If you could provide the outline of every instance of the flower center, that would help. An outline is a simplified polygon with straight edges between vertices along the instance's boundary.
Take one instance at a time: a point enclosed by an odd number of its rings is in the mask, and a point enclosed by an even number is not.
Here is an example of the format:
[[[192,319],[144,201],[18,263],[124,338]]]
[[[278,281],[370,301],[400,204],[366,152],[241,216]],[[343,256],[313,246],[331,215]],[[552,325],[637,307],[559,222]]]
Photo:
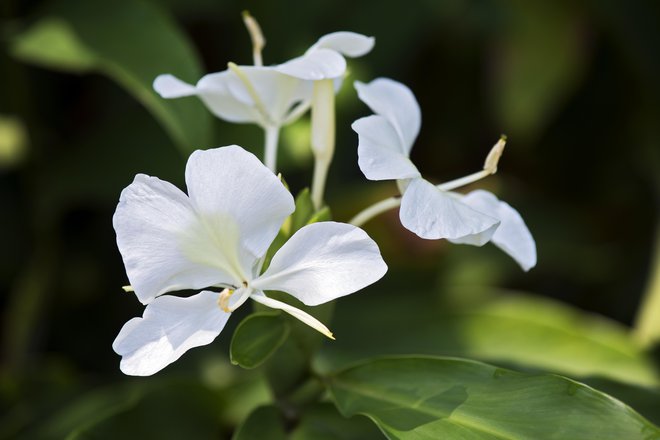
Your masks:
[[[250,296],[252,292],[247,281],[242,281],[242,287],[235,289],[225,288],[220,294],[217,302],[220,309],[227,313],[230,313],[234,311],[244,303]]]

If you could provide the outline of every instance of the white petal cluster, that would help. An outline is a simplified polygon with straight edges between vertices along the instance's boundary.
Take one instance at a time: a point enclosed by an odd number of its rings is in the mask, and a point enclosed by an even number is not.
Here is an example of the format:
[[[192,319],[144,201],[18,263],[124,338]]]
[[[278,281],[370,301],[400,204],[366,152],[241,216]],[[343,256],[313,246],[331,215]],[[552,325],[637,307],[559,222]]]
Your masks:
[[[359,98],[376,114],[356,120],[352,126],[359,136],[358,156],[360,169],[369,180],[397,180],[402,192],[400,219],[404,227],[425,239],[447,239],[455,243],[481,246],[490,241],[514,258],[525,271],[536,265],[536,245],[523,220],[516,210],[487,191],[477,190],[464,195],[444,190],[422,178],[418,170],[408,157],[421,127],[421,111],[413,94],[404,84],[385,78],[379,78],[367,84],[355,82]]]
[[[129,375],[151,375],[176,360],[190,348],[210,343],[222,330],[232,311],[251,298],[265,305],[285,311],[327,335],[332,336],[325,326],[303,311],[282,302],[267,297],[264,291],[275,290],[287,292],[307,305],[317,305],[354,292],[380,279],[387,269],[376,244],[359,228],[347,224],[331,222],[316,223],[301,228],[276,253],[266,271],[260,274],[263,258],[285,220],[296,208],[292,197],[277,177],[254,156],[236,145],[192,153],[185,171],[187,195],[172,184],[147,175],[139,175],[122,193],[113,220],[118,246],[124,261],[128,277],[137,297],[146,307],[142,317],[130,319],[122,328],[113,345],[114,350],[122,356],[121,370]],[[203,290],[189,298],[163,294],[186,289]]]
[[[254,123],[263,127],[274,126],[280,127],[293,121],[307,110],[311,104],[313,81],[328,79],[335,80],[337,89],[346,71],[346,61],[344,57],[359,57],[369,52],[374,44],[374,38],[351,32],[335,32],[322,37],[301,56],[279,65],[269,66],[236,66],[236,68],[206,75],[193,86],[169,74],[159,75],[154,82],[154,89],[164,98],[178,98],[186,96],[198,96],[213,114],[222,119],[237,123]]]

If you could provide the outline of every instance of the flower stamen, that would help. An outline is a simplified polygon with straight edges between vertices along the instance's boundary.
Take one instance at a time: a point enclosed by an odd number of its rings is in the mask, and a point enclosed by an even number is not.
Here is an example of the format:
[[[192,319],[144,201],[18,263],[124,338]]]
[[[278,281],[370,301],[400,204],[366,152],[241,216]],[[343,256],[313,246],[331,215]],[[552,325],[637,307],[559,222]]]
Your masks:
[[[228,313],[232,313],[230,312],[234,311],[229,308],[229,301],[231,297],[234,293],[235,291],[232,289],[224,289],[220,294],[219,298],[218,299],[218,304],[221,309],[225,312]]]
[[[228,69],[232,71],[241,81],[245,86],[248,93],[254,102],[256,108],[263,120],[263,125],[277,125],[272,122],[264,104],[251,81],[245,73],[239,66],[232,62],[228,62]]]
[[[261,29],[256,19],[252,16],[246,9],[242,14],[244,23],[249,33],[253,49],[253,58],[255,66],[263,66],[262,55],[262,51],[266,44],[266,42]]]

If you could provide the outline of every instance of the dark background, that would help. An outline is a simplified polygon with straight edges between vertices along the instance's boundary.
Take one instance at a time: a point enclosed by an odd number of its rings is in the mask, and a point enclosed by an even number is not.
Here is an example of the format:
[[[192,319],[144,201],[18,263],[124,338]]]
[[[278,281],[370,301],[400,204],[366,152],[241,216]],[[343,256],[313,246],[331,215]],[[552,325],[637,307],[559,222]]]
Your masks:
[[[308,1],[262,2],[169,0],[156,3],[171,15],[197,50],[206,72],[225,70],[227,61],[251,64],[250,42],[239,15],[246,8],[259,20],[268,41],[264,54],[265,64],[278,63],[298,55],[327,32],[350,30],[377,37],[373,53],[349,62],[350,74],[338,96],[337,155],[331,169],[327,197],[336,219],[345,221],[365,206],[397,191],[392,183],[369,182],[360,174],[356,159],[357,138],[349,123],[370,112],[358,99],[350,83],[385,76],[404,82],[414,91],[422,110],[422,130],[411,156],[427,179],[440,183],[479,170],[491,145],[505,132],[509,140],[497,175],[475,185],[492,191],[518,209],[538,242],[538,266],[526,274],[494,247],[475,248],[421,240],[401,227],[395,211],[369,222],[364,228],[378,241],[391,271],[372,291],[405,293],[406,286],[432,286],[464,283],[516,289],[551,297],[631,326],[652,269],[660,184],[660,14],[657,1],[508,2],[486,1]],[[63,395],[72,395],[90,386],[122,379],[111,343],[124,321],[141,313],[141,305],[119,288],[127,282],[110,221],[120,192],[139,171],[182,185],[186,158],[145,108],[119,85],[101,74],[74,74],[35,66],[10,55],[13,38],[48,11],[59,10],[56,2],[3,0],[0,57],[0,115],[21,121],[27,139],[19,153],[1,158],[0,168],[0,306],[2,310],[2,409],[23,405],[4,426],[19,426]],[[283,131],[280,166],[294,193],[309,184],[311,160],[305,149],[305,121]],[[237,143],[260,155],[262,138],[258,127],[216,123],[209,147]],[[216,345],[216,355],[226,356]]]

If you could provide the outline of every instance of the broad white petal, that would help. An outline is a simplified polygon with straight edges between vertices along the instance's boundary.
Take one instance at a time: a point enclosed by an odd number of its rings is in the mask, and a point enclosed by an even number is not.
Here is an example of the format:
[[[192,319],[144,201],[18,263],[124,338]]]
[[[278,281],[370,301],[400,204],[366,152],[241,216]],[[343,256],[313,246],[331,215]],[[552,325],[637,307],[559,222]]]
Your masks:
[[[312,316],[297,308],[280,301],[268,297],[263,294],[263,292],[258,291],[251,294],[252,299],[262,304],[272,308],[282,310],[298,319],[307,325],[313,328],[331,339],[335,339],[331,331],[322,323]]]
[[[176,98],[196,95],[196,88],[193,86],[181,80],[170,74],[161,74],[154,80],[153,85],[154,90],[163,98]]]
[[[122,357],[120,368],[126,375],[145,376],[152,375],[178,359],[189,349],[209,344],[220,334],[230,315],[221,311],[217,304],[218,293],[205,291],[187,298],[168,296],[162,296],[156,299],[146,307],[142,318],[133,318],[124,325],[113,343],[113,350]]]
[[[375,43],[374,37],[369,37],[358,33],[343,31],[328,34],[321,37],[313,46],[308,49],[307,53],[323,48],[335,50],[345,56],[352,57],[359,57],[364,55],[371,51]]]
[[[231,71],[225,71],[208,74],[201,78],[197,84],[197,94],[211,112],[216,116],[227,121],[237,123],[261,123],[261,118],[254,106],[251,100],[241,100],[231,93],[229,84],[234,81],[239,81]]]
[[[320,48],[304,55],[293,59],[275,67],[276,70],[287,75],[304,80],[312,80],[333,79],[343,76],[346,70],[346,62],[343,56],[334,50]]]
[[[401,83],[385,78],[378,78],[367,84],[356,81],[354,84],[360,99],[372,109],[375,113],[384,117],[393,125],[400,139],[406,153],[408,156],[421,127],[421,112],[415,97],[409,88]]]
[[[117,244],[122,255],[129,280],[139,300],[146,304],[158,295],[170,291],[185,289],[199,289],[220,283],[229,283],[234,279],[226,269],[226,265],[217,262],[214,249],[207,247],[201,248],[196,244],[209,242],[191,203],[187,196],[175,186],[157,178],[140,174],[135,177],[134,182],[122,191],[113,219],[113,225],[117,235]]]
[[[390,180],[420,177],[420,173],[410,160],[405,147],[390,122],[382,116],[373,115],[359,119],[353,123],[351,127],[358,135],[358,163],[361,170],[369,180]]]
[[[295,233],[274,255],[267,270],[252,283],[253,287],[263,290],[279,290],[290,294],[307,305],[317,305],[357,291],[379,280],[388,269],[381,256],[377,245],[362,229],[348,224],[332,222],[321,222],[305,226]]]
[[[189,195],[195,209],[216,234],[218,239],[230,238],[230,234],[224,232],[225,224],[234,224],[240,237],[239,244],[241,249],[249,251],[253,257],[259,257],[264,254],[277,234],[286,217],[295,210],[294,199],[278,178],[253,155],[240,147],[234,145],[204,151],[198,150],[192,153],[187,163],[185,176]],[[249,262],[244,255],[240,255],[245,269]],[[229,218],[234,222],[227,222]]]
[[[526,271],[535,266],[537,261],[536,244],[530,232],[519,213],[507,203],[499,200],[492,193],[482,190],[475,190],[462,197],[461,201],[479,211],[499,219],[501,223],[490,240],[514,259]]]
[[[239,68],[246,77],[261,100],[271,122],[280,126],[291,108],[296,104],[300,102],[311,100],[312,96],[312,83],[281,73],[272,67],[239,66]],[[247,105],[254,107],[255,103],[244,82],[233,71],[228,74],[227,87],[234,98]]]
[[[460,239],[462,243],[480,246],[488,242],[500,223],[497,219],[477,211],[459,201],[455,195],[439,189],[424,179],[419,178],[411,180],[403,195],[400,210],[400,217],[402,225],[422,238],[429,239],[449,239],[456,240]]]

